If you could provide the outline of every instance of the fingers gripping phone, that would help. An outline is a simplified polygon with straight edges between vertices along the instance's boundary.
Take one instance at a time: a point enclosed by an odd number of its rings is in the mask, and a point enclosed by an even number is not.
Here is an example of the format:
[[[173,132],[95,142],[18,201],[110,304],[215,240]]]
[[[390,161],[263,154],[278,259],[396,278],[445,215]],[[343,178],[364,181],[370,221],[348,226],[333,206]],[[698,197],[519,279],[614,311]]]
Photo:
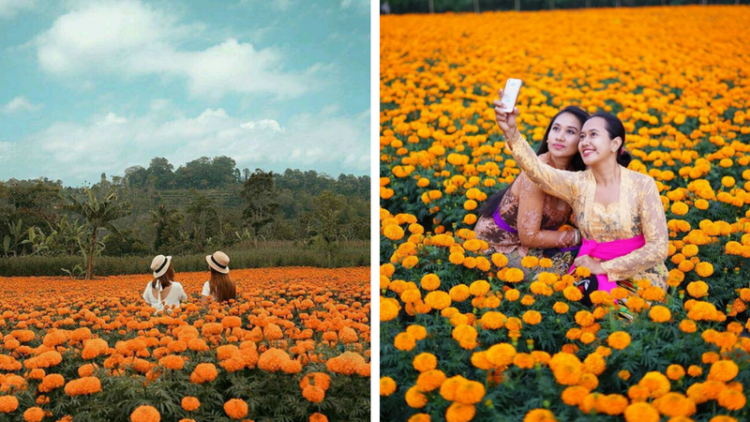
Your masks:
[[[506,82],[501,101],[503,111],[511,113],[515,107],[518,97],[521,88],[523,83],[522,80],[510,78]]]

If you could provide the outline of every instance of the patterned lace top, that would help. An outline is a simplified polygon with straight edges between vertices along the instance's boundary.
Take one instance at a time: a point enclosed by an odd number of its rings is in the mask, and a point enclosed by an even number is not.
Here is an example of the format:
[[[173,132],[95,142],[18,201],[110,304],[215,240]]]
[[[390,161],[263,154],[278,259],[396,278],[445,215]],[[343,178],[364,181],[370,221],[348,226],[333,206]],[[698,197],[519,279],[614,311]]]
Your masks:
[[[489,252],[508,253],[516,250],[520,256],[525,256],[530,248],[561,248],[574,246],[574,233],[570,231],[557,231],[557,229],[568,221],[571,213],[571,208],[566,202],[554,196],[546,194],[522,172],[516,179],[515,183],[505,194],[498,207],[501,216],[506,223],[518,231],[518,233],[511,233],[497,226],[492,217],[480,217],[475,226],[477,238],[487,241],[490,247]],[[539,157],[544,164],[549,164],[548,154],[544,154]],[[524,200],[520,201],[521,196]]]
[[[627,239],[643,234],[646,242],[644,246],[624,256],[603,262],[602,266],[610,280],[624,280],[630,278],[635,280],[646,279],[666,290],[667,269],[664,263],[668,256],[668,231],[664,209],[655,181],[649,176],[623,168],[621,172],[619,201],[605,206],[595,202],[596,181],[591,170],[580,172],[568,172],[555,169],[542,163],[522,136],[518,133],[511,143],[513,155],[520,169],[526,173],[528,178],[536,183],[546,192],[567,201],[572,207],[574,216],[583,238],[600,242],[607,242],[620,239]]]

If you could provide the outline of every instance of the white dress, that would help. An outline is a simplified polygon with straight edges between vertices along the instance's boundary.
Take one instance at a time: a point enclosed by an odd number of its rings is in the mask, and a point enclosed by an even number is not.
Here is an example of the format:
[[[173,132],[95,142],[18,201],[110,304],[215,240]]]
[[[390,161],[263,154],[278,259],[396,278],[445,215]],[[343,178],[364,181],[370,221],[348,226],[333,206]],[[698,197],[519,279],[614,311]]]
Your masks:
[[[163,311],[166,306],[174,305],[178,308],[181,301],[187,300],[188,298],[180,282],[172,282],[170,290],[166,297],[162,297],[162,293],[159,284],[157,284],[157,296],[155,297],[153,293],[152,282],[149,282],[143,294],[143,298],[150,306],[155,308],[156,312]]]

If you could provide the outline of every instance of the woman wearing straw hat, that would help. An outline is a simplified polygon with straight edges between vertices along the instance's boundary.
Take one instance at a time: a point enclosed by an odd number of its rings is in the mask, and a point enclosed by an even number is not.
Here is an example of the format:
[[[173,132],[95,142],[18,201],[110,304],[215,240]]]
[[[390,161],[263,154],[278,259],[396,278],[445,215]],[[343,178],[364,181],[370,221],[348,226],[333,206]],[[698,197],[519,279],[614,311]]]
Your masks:
[[[202,291],[202,301],[206,302],[211,299],[221,302],[236,298],[236,287],[229,274],[229,257],[221,251],[218,251],[213,254],[205,257],[209,267],[211,274],[210,280],[204,283]]]
[[[144,300],[158,312],[164,310],[165,306],[174,306],[179,307],[181,301],[187,300],[187,296],[181,284],[174,281],[174,270],[171,262],[172,256],[157,255],[153,260],[151,264],[151,269],[153,272],[154,280],[148,283],[143,294]]]

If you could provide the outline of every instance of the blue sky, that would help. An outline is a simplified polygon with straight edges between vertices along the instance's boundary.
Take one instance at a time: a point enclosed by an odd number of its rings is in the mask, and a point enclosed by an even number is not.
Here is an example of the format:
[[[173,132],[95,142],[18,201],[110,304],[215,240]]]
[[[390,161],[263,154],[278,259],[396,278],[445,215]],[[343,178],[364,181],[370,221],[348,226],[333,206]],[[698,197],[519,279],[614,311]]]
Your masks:
[[[369,0],[190,0],[0,0],[0,180],[46,177],[71,185],[98,181],[101,174],[122,175],[128,166],[147,166],[152,157],[166,157],[175,167],[202,156],[230,155],[243,168],[282,171],[287,168],[312,169],[336,176],[341,173],[369,174],[370,36]]]

